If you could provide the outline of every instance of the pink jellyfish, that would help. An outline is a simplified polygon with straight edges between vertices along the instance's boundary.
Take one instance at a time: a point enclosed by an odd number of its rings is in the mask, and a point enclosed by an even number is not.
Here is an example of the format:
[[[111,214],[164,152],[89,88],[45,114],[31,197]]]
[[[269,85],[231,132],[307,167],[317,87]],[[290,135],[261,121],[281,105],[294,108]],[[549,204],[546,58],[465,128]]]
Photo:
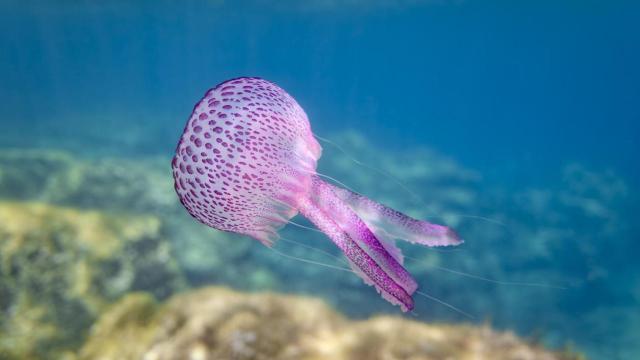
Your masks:
[[[417,220],[358,194],[324,182],[316,173],[316,165],[322,150],[312,133],[307,116],[298,103],[280,87],[264,79],[243,77],[226,81],[209,90],[195,106],[178,144],[172,163],[175,188],[181,202],[191,215],[204,224],[217,229],[246,235],[254,238],[269,246],[279,237],[277,231],[298,213],[306,217],[331,239],[345,255],[355,272],[368,284],[374,286],[383,298],[407,311],[413,309],[414,303],[412,296],[417,289],[417,283],[403,266],[403,256],[395,244],[395,238],[428,246],[458,245],[461,241],[454,231],[447,227]]]

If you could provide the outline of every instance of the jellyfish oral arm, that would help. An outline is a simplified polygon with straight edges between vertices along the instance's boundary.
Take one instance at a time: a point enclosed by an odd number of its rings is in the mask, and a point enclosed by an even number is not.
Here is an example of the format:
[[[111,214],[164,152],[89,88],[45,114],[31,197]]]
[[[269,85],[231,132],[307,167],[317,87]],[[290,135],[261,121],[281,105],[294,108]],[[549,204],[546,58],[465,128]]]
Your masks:
[[[361,219],[353,211],[350,207],[335,194],[330,185],[324,182],[318,176],[313,176],[311,196],[300,200],[298,207],[300,213],[311,221],[333,241],[343,252],[350,262],[355,272],[363,278],[366,283],[373,285],[384,298],[394,304],[399,305],[403,311],[411,311],[414,305],[411,295],[417,290],[417,285],[410,275],[402,266],[386,249]]]
[[[352,191],[327,184],[333,190],[334,194],[351,207],[358,215],[376,234],[383,233],[387,236],[393,239],[399,239],[418,244],[432,247],[435,246],[449,246],[458,245],[463,242],[454,230],[446,226],[434,224],[422,220],[418,220]]]

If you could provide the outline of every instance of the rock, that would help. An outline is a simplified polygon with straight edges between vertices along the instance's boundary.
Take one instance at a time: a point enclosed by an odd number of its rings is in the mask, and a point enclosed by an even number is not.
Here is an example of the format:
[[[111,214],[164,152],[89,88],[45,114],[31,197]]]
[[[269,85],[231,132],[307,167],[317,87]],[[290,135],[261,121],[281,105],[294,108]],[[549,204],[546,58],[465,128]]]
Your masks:
[[[262,360],[275,359],[410,359],[415,360],[448,359],[578,359],[577,354],[552,352],[526,342],[507,332],[497,332],[487,326],[451,325],[430,325],[397,317],[381,316],[362,321],[348,320],[317,299],[268,293],[242,293],[219,287],[209,287],[176,296],[164,304],[158,304],[147,294],[131,294],[105,312],[94,327],[91,335],[79,354],[80,359],[120,360],[133,359],[157,360],[170,359],[258,359]]]
[[[113,215],[97,211],[85,211],[37,203],[0,202],[0,359],[59,358],[66,350],[73,349],[81,344],[86,331],[103,308],[129,291],[145,290],[162,299],[183,287],[183,280],[177,267],[171,256],[167,241],[164,237],[160,220],[152,216]]]

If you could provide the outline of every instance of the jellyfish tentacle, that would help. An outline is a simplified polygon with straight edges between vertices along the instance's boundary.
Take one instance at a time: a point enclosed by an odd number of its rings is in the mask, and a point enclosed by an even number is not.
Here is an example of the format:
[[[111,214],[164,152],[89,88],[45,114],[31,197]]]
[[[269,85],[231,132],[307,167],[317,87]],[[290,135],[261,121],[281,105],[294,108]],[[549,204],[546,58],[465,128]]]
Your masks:
[[[332,219],[316,206],[309,199],[301,200],[300,207],[300,212],[322,230],[343,252],[356,272],[370,285],[375,285],[376,289],[381,293],[383,297],[392,303],[399,305],[403,311],[410,311],[414,306],[413,300],[410,295],[376,264],[374,260],[351,239],[349,235],[340,228]]]
[[[401,254],[398,254],[399,249],[395,248],[393,241],[379,236],[373,232],[351,207],[335,195],[334,188],[322,180],[317,176],[312,177],[312,188],[315,194],[321,194],[321,196],[316,196],[315,202],[323,209],[328,209],[324,212],[330,213],[333,220],[364,250],[373,258],[375,262],[379,265],[399,284],[411,295],[417,288],[417,284],[410,274],[402,265]]]
[[[383,234],[388,237],[394,239],[401,239],[413,243],[429,246],[449,246],[461,244],[463,241],[454,230],[446,226],[431,223],[427,221],[415,219],[396,210],[374,201],[360,194],[328,184],[339,198],[348,204],[376,234]]]
[[[413,300],[411,296],[417,288],[417,284],[410,275],[385,248],[375,236],[350,208],[333,193],[332,189],[317,176],[313,176],[310,196],[301,200],[299,206],[300,213],[307,218],[332,239],[335,244],[344,252],[355,272],[363,278],[365,282],[375,287],[385,299],[400,306],[403,311],[410,311],[413,307]]]

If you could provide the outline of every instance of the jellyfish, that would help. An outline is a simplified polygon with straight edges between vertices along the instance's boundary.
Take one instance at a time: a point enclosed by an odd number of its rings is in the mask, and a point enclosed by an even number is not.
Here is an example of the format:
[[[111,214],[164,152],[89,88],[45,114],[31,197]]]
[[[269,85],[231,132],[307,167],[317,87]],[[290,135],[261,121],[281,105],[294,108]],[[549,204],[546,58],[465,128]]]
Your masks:
[[[291,95],[275,84],[261,78],[243,77],[223,82],[208,91],[195,106],[180,138],[172,162],[174,186],[181,203],[195,219],[215,229],[246,235],[270,247],[279,237],[277,231],[298,214],[304,216],[329,238],[344,254],[355,274],[359,275],[368,285],[372,285],[384,299],[406,311],[414,309],[413,296],[419,286],[403,265],[403,256],[395,241],[402,240],[421,245],[434,246],[458,245],[462,242],[458,235],[448,227],[413,218],[357,193],[323,181],[315,168],[323,150],[313,134],[306,113]]]

